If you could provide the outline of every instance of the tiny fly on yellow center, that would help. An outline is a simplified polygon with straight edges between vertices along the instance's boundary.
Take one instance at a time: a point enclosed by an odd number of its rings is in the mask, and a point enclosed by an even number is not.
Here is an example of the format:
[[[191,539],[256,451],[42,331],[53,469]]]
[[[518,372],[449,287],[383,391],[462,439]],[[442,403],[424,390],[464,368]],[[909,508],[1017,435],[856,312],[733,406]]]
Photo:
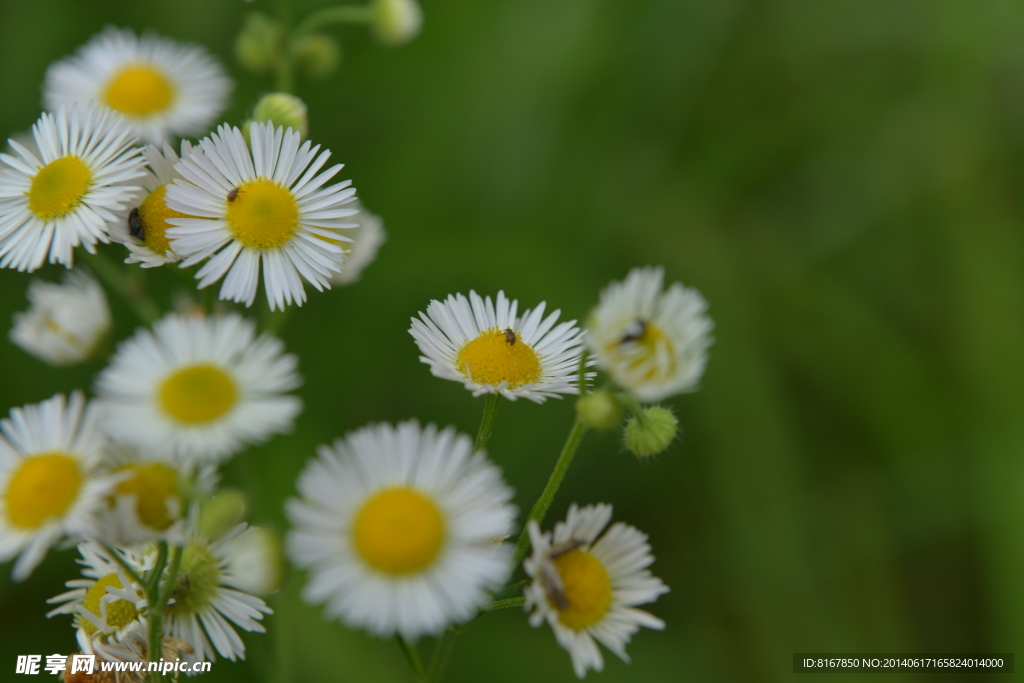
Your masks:
[[[141,224],[144,244],[155,253],[164,254],[171,251],[170,243],[165,231],[172,225],[166,222],[168,218],[195,218],[197,217],[182,213],[168,207],[166,203],[166,185],[162,185],[149,194],[138,209],[138,218]]]
[[[600,622],[607,612],[612,600],[612,588],[608,573],[600,561],[588,552],[580,549],[573,549],[552,560],[562,580],[565,608],[561,609],[552,601],[551,606],[558,611],[560,622],[568,628],[578,631],[586,629]]]
[[[259,178],[239,186],[233,200],[227,202],[227,220],[234,237],[246,247],[258,250],[266,250],[280,247],[287,243],[299,227],[299,211],[297,202],[289,190],[276,182],[265,178]]]
[[[457,357],[458,366],[461,372],[473,381],[481,384],[498,385],[507,382],[508,387],[514,389],[538,381],[541,376],[541,367],[538,355],[529,345],[522,341],[520,333],[510,328],[503,329],[492,328],[481,333],[478,337],[464,345]]]

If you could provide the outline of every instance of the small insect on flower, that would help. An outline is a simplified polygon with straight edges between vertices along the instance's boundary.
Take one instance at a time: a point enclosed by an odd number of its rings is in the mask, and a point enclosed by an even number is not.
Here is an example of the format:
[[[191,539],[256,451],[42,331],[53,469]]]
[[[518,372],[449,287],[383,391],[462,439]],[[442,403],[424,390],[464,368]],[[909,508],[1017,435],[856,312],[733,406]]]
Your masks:
[[[624,344],[640,340],[645,334],[647,327],[647,323],[642,319],[638,319],[628,326],[619,343]]]
[[[504,333],[506,341],[509,345],[514,345],[516,342],[516,333],[510,328],[506,328]]]
[[[561,610],[567,609],[569,604],[561,577],[554,564],[549,563],[542,566],[540,580],[549,599]],[[549,558],[554,559],[585,545],[583,540],[571,540],[552,550]]]
[[[128,217],[129,234],[138,239],[143,240],[145,239],[143,226],[139,216],[139,208],[133,208]]]
[[[227,198],[227,202],[234,202],[237,197],[239,193],[239,187],[235,187],[228,193]]]

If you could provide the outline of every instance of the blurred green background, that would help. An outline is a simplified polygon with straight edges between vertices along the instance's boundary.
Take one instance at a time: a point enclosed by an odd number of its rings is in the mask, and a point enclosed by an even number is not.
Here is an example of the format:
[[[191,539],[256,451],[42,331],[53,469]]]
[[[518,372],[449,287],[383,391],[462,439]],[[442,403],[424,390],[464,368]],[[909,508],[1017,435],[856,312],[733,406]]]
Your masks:
[[[315,445],[371,421],[417,418],[474,432],[483,406],[459,385],[432,378],[407,332],[409,317],[452,292],[504,290],[527,307],[544,300],[570,317],[584,319],[602,287],[637,265],[664,264],[668,276],[705,292],[717,335],[701,391],[671,400],[685,430],[666,455],[641,464],[624,452],[617,434],[588,434],[548,519],[561,517],[570,503],[613,502],[616,516],[649,532],[657,560],[652,569],[673,589],[650,608],[669,625],[635,636],[628,667],[608,652],[600,681],[776,681],[792,679],[793,652],[1024,652],[1024,423],[1024,7],[1008,0],[761,0],[426,0],[424,34],[404,48],[386,49],[355,27],[332,31],[344,41],[344,67],[330,79],[297,83],[311,113],[311,138],[334,151],[368,207],[384,218],[390,238],[360,284],[318,295],[291,316],[281,336],[301,360],[306,407],[294,432],[235,458],[225,478],[254,491],[253,521],[285,529],[280,507]],[[110,22],[205,45],[227,64],[238,85],[226,120],[238,124],[270,79],[244,74],[233,60],[232,41],[247,10],[277,11],[270,2],[7,0],[0,1],[0,136],[24,131],[38,118],[43,72]],[[218,661],[203,681],[411,681],[395,644],[345,629],[298,599],[303,576],[294,574],[272,603],[267,635],[248,634],[249,659],[235,664]],[[573,681],[569,659],[547,628],[531,629],[519,609],[485,615],[458,641],[449,681]],[[45,601],[74,576],[73,551],[54,552],[25,584],[10,584],[8,564],[0,570],[0,680],[12,680],[15,654],[71,652],[75,642],[66,618],[45,619]],[[572,401],[502,403],[490,450],[527,509],[537,497],[572,420]],[[28,356],[0,339],[0,411],[89,384],[102,362],[57,371]],[[25,307],[26,274],[0,270],[0,322]],[[867,680],[988,680],[972,673],[870,675]],[[150,285],[166,306],[181,283],[172,273],[150,271]],[[124,339],[136,325],[129,311],[115,300],[116,335]],[[293,21],[326,4],[320,0],[290,0]],[[48,267],[35,276],[57,280],[61,269]]]

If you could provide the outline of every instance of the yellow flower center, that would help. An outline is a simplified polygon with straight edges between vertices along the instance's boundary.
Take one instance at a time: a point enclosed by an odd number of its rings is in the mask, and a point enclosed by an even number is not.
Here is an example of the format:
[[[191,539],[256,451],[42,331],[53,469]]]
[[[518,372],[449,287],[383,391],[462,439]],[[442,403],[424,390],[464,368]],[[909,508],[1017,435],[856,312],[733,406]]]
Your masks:
[[[467,343],[460,351],[457,357],[457,361],[460,371],[473,381],[480,384],[499,385],[503,382],[507,382],[509,387],[514,389],[539,380],[541,376],[541,367],[537,354],[529,345],[522,341],[521,336],[517,331],[512,331],[515,337],[515,343],[509,343],[507,330],[492,328],[481,332],[477,338]]]
[[[167,503],[172,499],[180,500],[177,484],[177,472],[164,463],[153,463],[139,463],[126,466],[122,471],[126,470],[132,473],[131,477],[121,481],[116,488],[117,495],[137,495],[136,513],[142,523],[151,528],[160,531],[167,529],[173,521]]]
[[[166,185],[162,185],[147,196],[140,206],[138,216],[143,228],[143,239],[145,246],[156,253],[165,254],[171,250],[169,241],[165,233],[170,226],[167,222],[167,218],[197,218],[190,215],[179,212],[168,207],[165,201]]]
[[[299,215],[298,204],[290,191],[274,181],[264,178],[259,179],[241,185],[235,198],[227,203],[227,220],[236,239],[248,248],[262,250],[277,248],[287,243],[299,226]]]
[[[112,573],[97,580],[87,591],[82,605],[99,618],[103,616],[100,608],[101,600],[107,594],[106,587],[112,586],[118,589],[125,588],[117,575]],[[106,623],[113,630],[120,629],[128,625],[139,615],[133,602],[123,599],[109,602],[106,606]],[[96,626],[86,619],[80,619],[79,624],[87,633],[94,634],[97,630]]]
[[[28,208],[40,218],[48,220],[61,216],[73,210],[79,203],[89,188],[92,174],[88,166],[78,157],[69,155],[57,159],[42,167],[32,180],[28,193]]]
[[[398,575],[413,573],[430,565],[442,547],[445,535],[445,523],[440,510],[433,501],[418,491],[405,487],[395,487],[382,490],[367,501],[355,516],[353,535],[355,548],[361,557],[374,568],[389,574]]]
[[[76,459],[63,453],[53,452],[26,457],[10,477],[4,496],[7,520],[12,526],[22,529],[37,529],[49,519],[63,515],[76,499],[84,481]]]
[[[673,376],[676,372],[676,350],[671,338],[659,327],[646,321],[639,335],[626,341],[617,340],[605,345],[605,351],[608,356],[617,359],[614,364],[624,366],[627,372],[635,375],[638,382],[658,381]]]
[[[104,94],[105,103],[113,109],[129,116],[144,116],[164,111],[169,108],[175,98],[174,86],[163,73],[150,65],[138,64],[123,68],[112,76],[106,87]]]
[[[552,560],[562,580],[566,607],[562,610],[552,603],[553,607],[559,611],[559,621],[568,628],[578,631],[586,629],[598,623],[605,615],[611,603],[612,597],[612,586],[606,569],[594,556],[584,550],[574,549]]]
[[[234,380],[223,370],[210,364],[197,364],[180,369],[164,380],[159,390],[159,401],[165,412],[178,421],[191,424],[199,424],[211,421],[223,415],[235,405],[238,393]]]

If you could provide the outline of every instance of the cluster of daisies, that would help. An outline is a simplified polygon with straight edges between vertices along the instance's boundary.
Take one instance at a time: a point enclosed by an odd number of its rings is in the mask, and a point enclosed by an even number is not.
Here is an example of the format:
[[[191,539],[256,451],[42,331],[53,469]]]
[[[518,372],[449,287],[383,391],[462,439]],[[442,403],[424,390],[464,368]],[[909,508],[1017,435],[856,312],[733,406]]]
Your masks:
[[[48,261],[72,267],[76,246],[94,254],[98,243],[118,242],[127,248],[127,262],[152,267],[172,263],[184,268],[202,264],[195,274],[200,289],[222,281],[219,298],[253,305],[261,276],[271,310],[305,302],[304,280],[319,290],[354,280],[359,272],[346,272],[346,260],[357,267],[371,258],[383,237],[379,219],[350,220],[358,211],[350,181],[329,184],[343,166],[325,167],[331,153],[303,138],[302,132],[266,121],[252,122],[244,130],[224,124],[194,145],[186,139],[176,149],[167,140],[204,132],[223,108],[232,87],[221,66],[201,48],[181,45],[155,36],[110,28],[69,58],[49,68],[43,95],[48,109],[33,126],[31,135],[9,140],[9,152],[0,155],[0,267],[32,272]],[[353,254],[360,241],[366,254]]]
[[[217,465],[247,447],[291,427],[302,403],[289,392],[299,385],[296,356],[286,353],[280,340],[265,334],[258,337],[253,323],[234,313],[212,317],[195,312],[173,313],[124,341],[95,382],[96,398],[88,401],[80,391],[11,410],[0,426],[0,560],[14,559],[13,578],[25,580],[53,545],[78,542],[83,578],[67,583],[72,590],[51,600],[61,604],[50,614],[71,614],[81,649],[110,661],[146,661],[147,633],[154,595],[164,594],[163,629],[178,656],[188,661],[214,660],[215,652],[231,660],[244,656],[244,646],[233,626],[249,631],[263,631],[259,621],[271,611],[257,595],[276,589],[274,539],[266,530],[235,523],[230,510],[217,515]],[[169,547],[176,561],[168,562]]]
[[[219,486],[218,467],[247,448],[291,429],[301,409],[297,358],[241,314],[190,304],[159,318],[119,344],[94,382],[93,400],[78,391],[14,409],[0,423],[0,561],[14,560],[13,577],[24,581],[53,546],[77,544],[82,568],[49,615],[70,615],[80,649],[108,661],[154,661],[163,656],[193,662],[244,658],[245,648],[237,630],[261,632],[269,608],[259,596],[279,588],[282,554],[271,532],[241,523],[240,501]],[[356,280],[385,236],[379,218],[361,211],[349,181],[329,183],[341,169],[300,130],[254,119],[241,129],[224,123],[197,142],[172,139],[205,133],[223,107],[232,86],[221,66],[200,48],[110,28],[47,74],[44,99],[49,111],[0,158],[0,266],[33,272],[47,261],[72,267],[75,247],[94,253],[99,243],[119,243],[129,267],[192,267],[200,289],[221,281],[220,299],[253,305],[261,273],[270,310],[304,303],[304,280],[319,290]],[[598,642],[626,661],[625,646],[640,627],[663,629],[663,621],[639,608],[669,590],[649,569],[654,560],[645,533],[613,519],[610,504],[572,505],[565,520],[542,532],[542,513],[519,523],[512,490],[485,451],[486,440],[412,421],[363,427],[322,448],[297,480],[298,498],[287,501],[286,557],[309,573],[303,596],[349,626],[410,643],[471,621],[481,610],[524,604],[533,626],[548,622],[579,676],[604,665]],[[704,369],[712,325],[702,295],[677,283],[665,289],[662,269],[642,267],[606,289],[583,329],[542,304],[520,312],[517,300],[458,294],[428,304],[409,329],[432,375],[461,383],[493,409],[501,398],[543,401],[577,394],[577,429],[608,429],[623,424],[626,448],[642,457],[664,451],[678,432],[672,411],[652,403],[696,388]],[[70,270],[62,284],[32,282],[29,311],[15,315],[10,340],[47,363],[66,366],[100,354],[112,324],[104,288],[86,271]],[[511,578],[520,563],[528,578],[520,596]],[[608,377],[603,387],[592,390],[599,369]],[[505,541],[521,531],[519,548]]]

